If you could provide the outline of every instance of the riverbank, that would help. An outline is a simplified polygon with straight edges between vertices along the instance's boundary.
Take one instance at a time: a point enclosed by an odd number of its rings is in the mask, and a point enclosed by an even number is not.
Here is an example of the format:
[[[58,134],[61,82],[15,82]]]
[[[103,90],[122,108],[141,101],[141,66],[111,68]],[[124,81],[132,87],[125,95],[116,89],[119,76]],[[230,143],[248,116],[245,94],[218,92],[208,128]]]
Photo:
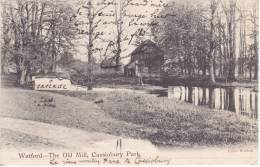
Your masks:
[[[185,77],[171,77],[166,79],[162,82],[166,85],[177,86],[188,86],[207,87],[212,87],[210,86],[217,87],[237,87],[252,88],[256,90],[258,90],[258,81],[256,80],[249,81],[248,79],[239,78],[235,81],[233,82],[229,82],[222,78],[216,78],[216,82],[213,86],[209,81],[209,78],[207,77],[191,77],[193,78]]]
[[[8,99],[2,100],[0,116],[16,118],[42,122],[46,123],[95,132],[99,132],[138,139],[146,139],[157,145],[167,145],[175,147],[213,146],[254,143],[257,143],[257,121],[239,116],[231,112],[221,111],[214,112],[213,110],[182,102],[175,101],[166,97],[159,97],[153,94],[148,94],[118,91],[102,91],[74,92],[70,91],[58,92],[61,96],[56,93],[17,89],[4,89],[1,94]],[[55,101],[49,102],[52,98]]]
[[[112,74],[107,74],[99,75],[95,76],[94,83],[94,87],[101,88],[103,87],[108,88],[122,88],[136,90],[141,90],[164,89],[168,87],[169,86],[182,86],[205,87],[212,87],[210,86],[217,87],[233,87],[252,88],[256,91],[258,91],[258,81],[256,80],[250,81],[246,79],[237,79],[237,81],[233,82],[228,82],[223,79],[218,78],[216,79],[216,83],[214,85],[210,85],[208,77],[195,77],[191,78],[187,77],[170,77],[161,81],[154,81],[146,79],[144,79],[145,85],[146,86],[143,86],[139,85],[138,79],[133,77],[134,78],[128,78],[124,77],[124,75],[120,73],[116,73]],[[15,74],[11,74],[7,75],[1,76],[1,86],[4,87],[16,87],[15,82],[16,78]]]
[[[103,111],[114,119],[142,126],[141,130],[133,130],[124,135],[129,135],[129,137],[149,139],[152,143],[160,145],[167,145],[185,147],[189,147],[197,145],[203,146],[210,145],[227,145],[256,142],[257,140],[257,121],[242,117],[230,112],[224,111],[216,111],[202,107],[196,106],[183,102],[175,101],[166,97],[158,97],[157,95],[148,93],[146,94],[143,93],[125,92],[118,90],[119,91],[107,92],[97,92],[93,91],[86,94],[81,94],[78,92],[62,92],[68,96],[78,97],[78,98],[96,103]]]
[[[201,77],[203,76],[189,78],[189,77],[178,76],[162,79],[161,81],[157,80],[149,80],[148,78],[144,78],[144,81],[145,85],[141,86],[138,82],[137,78],[126,78],[119,74],[111,77],[106,75],[99,77],[97,75],[95,82],[95,87],[100,88],[104,87],[109,88],[113,88],[118,89],[118,88],[135,90],[156,91],[158,90],[163,91],[169,87],[172,86],[177,86],[196,87],[200,87],[207,88],[211,87],[216,88],[248,88],[252,89],[257,92],[258,92],[258,81],[256,80],[249,81],[248,79],[238,78],[236,81],[232,82],[228,82],[222,78],[216,78],[216,82],[215,84],[211,84],[208,77]]]

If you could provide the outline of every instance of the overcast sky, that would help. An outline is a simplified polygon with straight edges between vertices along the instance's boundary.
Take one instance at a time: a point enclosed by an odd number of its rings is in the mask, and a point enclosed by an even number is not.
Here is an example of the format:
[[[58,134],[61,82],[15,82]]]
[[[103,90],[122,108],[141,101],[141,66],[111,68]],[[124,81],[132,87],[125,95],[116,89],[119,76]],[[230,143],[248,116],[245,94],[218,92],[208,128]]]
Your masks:
[[[144,14],[148,16],[146,18],[141,20],[141,22],[148,22],[152,19],[150,16],[150,14],[156,11],[157,11],[158,14],[163,8],[157,7],[152,7],[149,4],[153,3],[155,4],[159,4],[163,2],[167,3],[168,2],[174,2],[177,4],[185,4],[194,5],[205,6],[209,5],[210,0],[148,0],[148,4],[149,5],[143,6],[132,6],[128,8],[127,7],[127,12],[133,14]],[[79,40],[76,42],[78,46],[75,53],[75,57],[85,61],[87,60],[86,39],[84,36],[81,36],[82,40]],[[258,8],[258,1],[256,0],[237,0],[237,4],[239,9],[246,10],[252,10],[253,6]],[[128,45],[127,41],[123,45],[123,49],[125,49],[122,56],[128,55],[132,51],[134,50],[136,46],[132,45]],[[104,27],[100,26],[100,29],[104,29],[106,32],[110,31],[110,36],[107,38],[112,38],[115,34],[115,27],[104,26]],[[135,26],[131,27],[129,27],[126,32],[130,34],[136,31],[139,27]],[[75,1],[70,1],[69,3],[75,7],[78,8],[78,3],[75,3]],[[145,1],[143,0],[134,0],[131,2],[136,3],[142,3]],[[100,43],[99,41],[98,45],[100,45],[104,48],[105,47],[107,43]],[[149,39],[151,37],[147,36],[143,38]],[[227,1],[228,2],[230,0],[222,0],[223,2]],[[105,11],[112,10],[107,8]],[[83,16],[79,16],[83,18],[85,17],[84,13]],[[127,59],[123,61],[125,62],[129,61]],[[96,57],[100,57],[97,54]],[[110,1],[112,0],[108,0],[106,1]]]

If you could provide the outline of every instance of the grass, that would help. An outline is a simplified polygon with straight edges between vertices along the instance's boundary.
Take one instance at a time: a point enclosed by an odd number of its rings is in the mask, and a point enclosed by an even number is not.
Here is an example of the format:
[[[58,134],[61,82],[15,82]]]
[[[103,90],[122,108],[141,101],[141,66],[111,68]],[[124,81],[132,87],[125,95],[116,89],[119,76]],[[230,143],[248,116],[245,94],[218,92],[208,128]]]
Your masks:
[[[0,116],[5,117],[11,117],[42,122],[57,125],[90,131],[107,133],[112,135],[151,140],[152,143],[159,145],[167,145],[177,147],[210,146],[220,146],[238,144],[257,144],[258,128],[257,121],[244,117],[239,116],[234,113],[226,111],[217,111],[183,102],[175,101],[166,97],[158,97],[152,94],[140,94],[128,92],[121,92],[117,91],[111,92],[97,92],[93,91],[85,92],[74,92],[70,91],[58,92],[41,92],[30,90],[19,89],[14,87],[15,76],[2,76],[2,81],[1,95],[5,98],[1,98],[0,105],[1,105]],[[116,76],[112,77],[99,77],[96,79],[97,87],[104,87],[129,88],[137,90],[146,90],[148,92],[163,88],[150,85],[142,87],[137,85],[137,81],[130,78],[126,79],[122,76]],[[257,85],[257,81],[253,83],[245,83],[245,86]],[[244,83],[237,83],[238,86]]]
[[[113,135],[150,140],[153,143],[159,145],[168,145],[178,147],[207,146],[217,146],[237,144],[257,143],[257,121],[244,117],[239,116],[234,113],[226,111],[217,111],[183,102],[175,101],[166,97],[158,97],[152,94],[145,94],[115,91],[111,92],[100,92],[96,91],[82,92],[65,91],[63,92],[43,92],[13,88],[2,88],[1,95],[5,97],[1,99],[1,105],[0,116],[7,117],[11,117],[59,125],[91,131],[107,133]]]
[[[156,133],[151,134],[147,133],[146,138],[157,144],[176,145],[210,145],[233,144],[245,141],[256,141],[257,126],[254,122],[252,125],[250,120],[241,120],[234,114],[227,112],[213,112],[211,110],[186,104],[186,103],[181,104],[165,98],[160,98],[150,95],[139,95],[128,93],[129,94],[113,93],[105,99],[105,103],[100,106],[114,118],[141,125],[148,128],[156,128]],[[254,131],[251,131],[251,126],[253,126]],[[112,105],[116,103],[118,105]]]
[[[95,132],[101,132],[118,136],[124,135],[129,137],[133,131],[137,131],[131,136],[134,137],[140,132],[137,130],[143,127],[134,124],[114,119],[106,113],[93,103],[95,93],[91,94],[87,94],[87,96],[83,93],[81,95],[77,93],[77,96],[87,97],[84,101],[78,98],[72,97],[64,95],[59,95],[55,93],[34,91],[15,88],[1,88],[1,99],[0,103],[1,107],[0,113],[0,117],[8,117],[26,120],[36,121],[50,124],[63,126],[71,128],[75,128]],[[54,99],[51,103],[51,105],[43,103],[47,105],[38,105],[42,104],[43,99]]]
[[[118,121],[123,121],[141,127],[140,129],[133,129],[129,132],[120,134],[121,135],[139,138],[147,139],[153,142],[154,144],[187,147],[198,145],[202,146],[211,145],[225,145],[247,143],[257,143],[257,121],[244,117],[239,116],[234,113],[226,111],[216,111],[202,107],[192,105],[184,102],[180,102],[164,97],[156,97],[155,95],[147,94],[141,94],[115,91],[108,93],[95,92],[83,93],[81,95],[77,92],[64,92],[66,95],[80,98],[87,101],[103,101],[98,104],[105,114],[108,115]]]

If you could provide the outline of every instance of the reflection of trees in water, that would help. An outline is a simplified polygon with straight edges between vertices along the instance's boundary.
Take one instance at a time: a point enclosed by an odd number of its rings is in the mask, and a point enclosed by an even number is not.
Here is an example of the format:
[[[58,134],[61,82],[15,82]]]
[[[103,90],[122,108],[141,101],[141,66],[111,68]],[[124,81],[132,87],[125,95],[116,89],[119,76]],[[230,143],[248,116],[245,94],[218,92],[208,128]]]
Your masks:
[[[228,100],[229,98],[228,108],[227,109],[233,112],[235,112],[236,111],[235,106],[235,98],[234,89],[232,88],[227,88],[226,91],[226,95]]]
[[[188,91],[186,86],[185,89],[185,101],[187,101],[187,91]]]
[[[204,88],[199,89],[198,94],[198,105],[206,105],[207,103],[207,99],[206,92],[207,88],[206,88],[202,87]],[[200,89],[201,91],[202,89],[202,96],[200,96],[200,91],[201,93]]]
[[[258,98],[256,93],[255,96],[255,110],[251,110],[254,111],[255,115],[255,118],[258,118],[258,112],[257,114],[258,110],[258,105],[257,104],[258,102]]]
[[[253,118],[257,118],[257,110],[258,112],[257,107],[257,94],[250,92],[250,111],[252,111],[251,117]],[[253,94],[255,99],[254,100],[255,100],[255,104],[253,104],[253,96]]]
[[[211,87],[209,89],[209,108],[215,108],[215,89]]]
[[[182,93],[183,94],[182,88],[180,88],[180,95],[179,100],[182,100],[182,95],[183,97]],[[186,93],[185,91],[184,93]],[[185,96],[186,96],[186,95],[185,94]]]
[[[188,87],[188,102],[192,103],[193,101],[192,97],[193,93],[193,88],[192,87]]]
[[[195,103],[196,99],[198,99],[198,105],[208,105],[210,109],[211,108],[225,109],[228,110],[235,112],[235,94],[234,89],[230,88],[225,89],[213,88],[214,87],[206,88],[200,88],[202,89],[197,88],[198,90],[197,94],[196,91],[194,93],[194,88],[189,86],[190,87],[185,87],[185,101],[189,102],[190,103]],[[216,89],[219,89],[219,97],[216,97]],[[216,100],[220,100],[220,102],[219,106],[216,106]],[[207,88],[208,90],[208,98],[207,95]],[[188,95],[188,97],[186,97],[186,92]],[[202,96],[200,96],[201,94],[202,92]]]
[[[223,94],[223,89],[218,90],[220,91],[220,109],[224,108],[223,107],[223,96],[224,92]]]
[[[257,118],[257,93],[253,92],[252,91],[247,89],[229,88],[205,88],[188,86],[186,87],[181,87],[180,92],[176,98],[181,99],[179,100],[184,100],[187,102],[192,103],[196,105],[207,105],[209,108],[223,110],[227,110],[238,113],[238,114],[248,116],[252,118]]]
[[[253,110],[253,105],[252,102],[253,104],[252,99],[252,93],[250,93],[250,110]]]
[[[203,88],[202,91],[202,105],[206,105],[207,101],[206,96],[206,88]]]

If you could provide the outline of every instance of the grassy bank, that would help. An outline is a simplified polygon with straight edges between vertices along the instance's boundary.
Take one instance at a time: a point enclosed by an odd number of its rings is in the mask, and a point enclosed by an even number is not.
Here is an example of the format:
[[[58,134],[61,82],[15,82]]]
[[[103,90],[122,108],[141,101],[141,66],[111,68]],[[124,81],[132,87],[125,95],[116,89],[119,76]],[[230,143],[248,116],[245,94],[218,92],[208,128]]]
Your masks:
[[[188,147],[196,145],[225,145],[257,142],[257,121],[238,116],[234,113],[226,111],[216,111],[186,103],[172,100],[165,97],[159,97],[149,94],[144,94],[114,91],[109,93],[101,92],[78,93],[74,92],[62,92],[67,95],[81,98],[81,99],[94,102],[102,108],[104,113],[117,120],[137,125],[142,128],[137,129],[133,128],[130,132],[119,134],[121,135],[147,139],[158,145],[186,146]]]
[[[116,91],[110,92],[97,92],[93,91],[87,92],[62,92],[56,93],[17,89],[2,89],[1,95],[5,95],[1,102],[1,107],[0,116],[5,117],[10,117],[59,125],[91,131],[107,133],[112,135],[130,137],[150,140],[152,143],[160,145],[167,145],[185,147],[189,147],[198,145],[203,146],[208,146],[253,143],[257,143],[257,121],[242,117],[237,116],[236,114],[226,111],[215,111],[201,107],[197,107],[187,103],[179,102],[163,97],[158,97],[151,94],[129,93]]]

